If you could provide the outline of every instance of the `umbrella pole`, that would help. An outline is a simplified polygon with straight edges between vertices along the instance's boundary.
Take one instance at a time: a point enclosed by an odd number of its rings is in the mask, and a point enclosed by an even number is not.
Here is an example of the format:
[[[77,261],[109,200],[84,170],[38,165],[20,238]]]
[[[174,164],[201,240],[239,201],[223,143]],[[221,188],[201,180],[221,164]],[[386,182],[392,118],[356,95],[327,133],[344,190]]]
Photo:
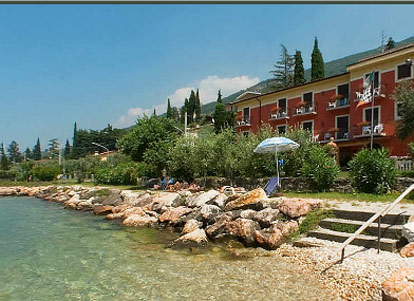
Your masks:
[[[279,168],[278,157],[277,147],[276,149],[275,147],[275,154],[276,166],[276,170],[277,176],[278,186],[280,186]]]

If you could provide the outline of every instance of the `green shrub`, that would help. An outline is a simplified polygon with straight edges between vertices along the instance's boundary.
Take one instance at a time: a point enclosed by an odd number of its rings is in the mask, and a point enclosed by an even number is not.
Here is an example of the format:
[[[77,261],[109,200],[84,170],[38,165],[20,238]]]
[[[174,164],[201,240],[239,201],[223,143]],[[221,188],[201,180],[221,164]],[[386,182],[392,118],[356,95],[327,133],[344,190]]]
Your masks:
[[[56,180],[58,175],[60,174],[60,170],[59,166],[49,165],[43,164],[41,165],[35,166],[33,169],[33,174],[35,179],[41,181],[51,181]]]
[[[14,170],[0,170],[0,179],[3,180],[12,180],[16,179],[17,175],[17,172]]]
[[[407,177],[414,178],[414,170],[410,170],[408,171],[401,171],[400,174],[401,177]]]
[[[349,163],[350,169],[350,173],[353,186],[360,192],[381,194],[389,192],[395,185],[397,181],[397,173],[394,162],[388,157],[388,150],[381,148],[382,149],[364,150],[360,151]]]
[[[339,168],[334,160],[320,145],[314,145],[305,150],[306,160],[305,158],[301,172],[302,176],[306,181],[310,187],[318,191],[325,191],[329,189],[335,180],[338,176],[339,172]]]
[[[95,172],[95,182],[100,184],[123,185],[137,185],[137,178],[147,175],[148,171],[148,167],[145,163],[139,162],[137,163],[129,162],[127,163],[121,163],[114,167],[109,167],[97,168]]]

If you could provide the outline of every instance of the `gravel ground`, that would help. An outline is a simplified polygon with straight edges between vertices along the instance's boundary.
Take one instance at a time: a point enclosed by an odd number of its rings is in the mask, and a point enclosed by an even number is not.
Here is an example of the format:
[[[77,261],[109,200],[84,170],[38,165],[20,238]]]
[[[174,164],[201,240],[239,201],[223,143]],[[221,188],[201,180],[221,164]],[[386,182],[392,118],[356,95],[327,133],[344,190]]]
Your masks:
[[[376,249],[368,249],[361,247],[351,245],[346,248],[345,257],[343,263],[332,264],[340,259],[339,249],[340,243],[337,243],[309,237],[301,239],[305,241],[319,243],[324,245],[319,247],[300,248],[287,244],[282,245],[277,251],[279,256],[288,257],[291,261],[300,266],[303,270],[316,275],[325,287],[337,292],[337,296],[333,296],[333,300],[382,300],[381,295],[381,283],[389,277],[393,272],[401,267],[414,267],[414,258],[403,258],[397,253],[382,251],[378,255]]]

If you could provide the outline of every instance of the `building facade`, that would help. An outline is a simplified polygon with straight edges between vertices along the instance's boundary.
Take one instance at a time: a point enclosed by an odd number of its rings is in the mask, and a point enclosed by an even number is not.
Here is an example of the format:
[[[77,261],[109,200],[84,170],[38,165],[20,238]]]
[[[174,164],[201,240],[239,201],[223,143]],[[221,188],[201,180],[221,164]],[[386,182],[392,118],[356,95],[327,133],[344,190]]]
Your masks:
[[[229,109],[237,111],[237,132],[242,133],[257,132],[258,128],[265,123],[270,124],[278,133],[285,133],[289,127],[306,129],[312,132],[315,140],[320,143],[327,143],[332,136],[339,148],[339,158],[342,164],[349,160],[355,152],[369,145],[372,129],[374,138],[374,147],[383,146],[390,150],[390,156],[405,156],[409,153],[407,143],[414,139],[399,140],[396,135],[396,122],[399,117],[399,104],[392,99],[392,94],[396,86],[401,81],[413,79],[414,69],[414,44],[412,44],[390,50],[380,54],[363,59],[347,67],[348,72],[298,86],[264,94],[252,92],[246,92],[229,105]],[[379,95],[374,97],[374,102],[358,106],[357,92],[362,93],[364,78],[374,71],[374,87],[379,91]],[[371,130],[372,116],[374,121],[374,126]]]

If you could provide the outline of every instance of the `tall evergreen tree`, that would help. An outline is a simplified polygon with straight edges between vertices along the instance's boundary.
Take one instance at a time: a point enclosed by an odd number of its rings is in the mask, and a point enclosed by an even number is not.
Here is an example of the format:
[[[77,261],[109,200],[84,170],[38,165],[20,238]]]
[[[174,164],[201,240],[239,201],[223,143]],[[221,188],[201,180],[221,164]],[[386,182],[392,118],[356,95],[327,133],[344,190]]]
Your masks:
[[[193,90],[191,90],[190,96],[188,100],[188,112],[187,110],[188,116],[188,123],[192,123],[194,120],[194,116],[196,104],[196,96]]]
[[[10,144],[7,151],[8,152],[10,161],[14,163],[17,163],[22,161],[22,155],[19,146],[17,142],[13,140]]]
[[[184,124],[185,122],[185,114],[187,114],[188,110],[188,100],[186,97],[185,100],[183,107],[181,109],[181,123]],[[187,121],[188,123],[188,120]]]
[[[3,143],[1,145],[1,153],[0,164],[0,168],[3,170],[8,170],[10,167],[9,161],[6,155]]]
[[[218,96],[214,113],[213,112],[214,124],[215,132],[218,133],[224,129],[227,128],[232,127],[234,123],[234,118],[235,116],[233,111],[227,111],[225,110],[225,106],[222,101],[221,97],[221,95],[222,97],[220,89],[218,92]]]
[[[27,147],[24,153],[25,153],[25,158],[26,160],[31,159],[32,159],[32,153],[29,147]]]
[[[71,150],[71,146],[68,139],[66,139],[66,142],[64,150],[64,157],[67,158],[70,156]]]
[[[320,51],[318,47],[318,41],[316,36],[315,38],[314,47],[311,58],[311,80],[313,81],[324,78],[324,63],[321,52]]]
[[[33,149],[33,159],[36,160],[41,160],[41,150],[40,139],[38,138],[36,143]]]
[[[217,103],[222,103],[222,97],[221,90],[218,91]]]
[[[173,118],[173,114],[170,102],[170,99],[168,98],[167,113],[167,118],[169,118],[169,119]]]
[[[79,140],[77,127],[77,123],[75,121],[74,125],[73,136],[72,147],[71,154],[72,152],[72,157],[75,159],[79,158]]]
[[[387,42],[385,46],[385,50],[389,50],[395,47],[394,41],[393,41],[392,37],[389,37]]]
[[[153,116],[156,117],[157,117],[156,111],[155,107],[153,111]]]
[[[305,83],[304,69],[303,65],[303,61],[301,53],[301,51],[297,50],[296,49],[295,58],[294,77],[294,86],[296,86],[301,85]]]
[[[281,51],[280,58],[274,66],[275,70],[269,72],[274,75],[276,84],[274,88],[280,89],[290,87],[293,85],[293,75],[294,57],[288,53],[287,48],[281,43]]]
[[[59,147],[60,149],[59,143],[57,138],[52,138],[54,139],[50,139],[49,142],[48,146],[49,148],[49,153],[51,157],[58,157],[59,155]]]
[[[200,122],[201,118],[201,103],[200,98],[199,89],[197,89],[196,95],[195,110],[196,122]]]

